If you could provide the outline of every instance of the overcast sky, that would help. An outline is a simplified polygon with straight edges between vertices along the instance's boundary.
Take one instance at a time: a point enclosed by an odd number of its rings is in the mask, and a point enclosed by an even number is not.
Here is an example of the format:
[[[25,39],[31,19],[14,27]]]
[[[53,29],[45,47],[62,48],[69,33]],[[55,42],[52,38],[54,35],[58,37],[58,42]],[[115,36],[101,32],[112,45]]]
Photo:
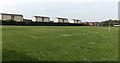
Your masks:
[[[0,0],[0,13],[14,13],[23,14],[24,16],[24,18],[32,18],[32,16],[37,15],[48,16],[52,18],[55,17],[66,17],[70,19],[74,18],[81,19],[83,21],[102,21],[110,19],[117,19],[118,17],[118,1],[120,0]]]

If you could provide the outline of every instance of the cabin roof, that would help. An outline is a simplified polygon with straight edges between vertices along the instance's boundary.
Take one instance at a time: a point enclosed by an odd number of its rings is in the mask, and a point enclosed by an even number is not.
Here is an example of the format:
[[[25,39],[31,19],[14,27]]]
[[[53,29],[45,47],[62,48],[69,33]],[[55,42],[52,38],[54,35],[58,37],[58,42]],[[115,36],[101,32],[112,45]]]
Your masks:
[[[18,14],[12,14],[4,13],[0,13],[0,14],[5,15],[11,15],[18,16],[22,16],[24,15]]]
[[[58,19],[64,19],[69,20],[66,18],[55,17]]]
[[[73,19],[71,20],[75,20],[82,21],[78,19]]]
[[[48,18],[50,17],[42,16],[34,16],[32,17],[43,18]]]

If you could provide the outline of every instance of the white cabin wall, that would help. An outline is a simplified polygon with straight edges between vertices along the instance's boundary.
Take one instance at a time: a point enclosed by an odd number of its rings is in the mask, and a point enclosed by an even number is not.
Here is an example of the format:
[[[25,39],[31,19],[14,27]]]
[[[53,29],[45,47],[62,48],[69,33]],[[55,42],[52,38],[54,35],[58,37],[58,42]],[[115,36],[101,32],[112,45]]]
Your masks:
[[[44,18],[44,22],[49,22],[49,18]]]
[[[36,22],[36,17],[32,17],[32,21],[35,22]]]
[[[67,21],[65,18],[64,23],[68,23],[68,19]]]
[[[21,16],[14,16],[14,20],[18,22],[19,22],[23,21],[23,17]]]
[[[63,19],[58,19],[58,22],[63,22]]]
[[[74,23],[74,20],[71,19],[67,20],[71,23]]]
[[[1,20],[11,20],[11,15],[2,15],[2,17],[3,19]]]
[[[56,18],[51,19],[55,22],[58,22],[58,19]]]
[[[42,18],[41,17],[39,18],[40,17],[36,18],[37,23],[38,22],[42,22]]]
[[[77,22],[80,23],[81,23],[81,21]]]

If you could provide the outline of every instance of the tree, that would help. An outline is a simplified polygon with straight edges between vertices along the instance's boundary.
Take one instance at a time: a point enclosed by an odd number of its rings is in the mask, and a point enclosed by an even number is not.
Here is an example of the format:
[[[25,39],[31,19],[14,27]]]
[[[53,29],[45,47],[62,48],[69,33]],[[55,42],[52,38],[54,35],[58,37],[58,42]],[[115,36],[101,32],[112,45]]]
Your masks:
[[[103,26],[114,26],[115,24],[119,24],[120,21],[120,20],[118,21],[119,20],[115,20],[109,19],[110,20],[102,21],[100,25]]]

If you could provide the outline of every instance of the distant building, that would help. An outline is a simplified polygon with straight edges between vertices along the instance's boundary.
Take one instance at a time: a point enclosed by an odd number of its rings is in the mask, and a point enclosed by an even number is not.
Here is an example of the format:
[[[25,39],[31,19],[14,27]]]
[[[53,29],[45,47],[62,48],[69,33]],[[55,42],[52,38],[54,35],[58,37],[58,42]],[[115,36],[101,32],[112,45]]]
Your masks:
[[[4,13],[0,13],[0,20],[5,21],[11,21],[9,20],[19,22],[23,21],[23,15],[17,14],[10,14]]]
[[[87,24],[91,26],[99,26],[100,24],[100,22],[88,22]]]
[[[56,21],[60,23],[69,23],[68,19],[66,18],[62,18],[56,17],[55,20]]]
[[[99,26],[100,24],[100,22],[84,22],[84,24],[91,26]]]
[[[39,16],[33,16],[32,21],[35,22],[49,22],[50,20],[50,18],[49,17]]]
[[[118,21],[117,23],[113,23],[114,26],[120,26],[120,23]]]
[[[32,20],[30,19],[23,19],[23,22],[29,23],[27,22],[32,22]]]
[[[117,27],[120,26],[120,25],[113,25]]]
[[[50,23],[54,23],[54,21],[50,21]]]
[[[77,19],[72,19],[74,23],[81,23],[81,20]]]

